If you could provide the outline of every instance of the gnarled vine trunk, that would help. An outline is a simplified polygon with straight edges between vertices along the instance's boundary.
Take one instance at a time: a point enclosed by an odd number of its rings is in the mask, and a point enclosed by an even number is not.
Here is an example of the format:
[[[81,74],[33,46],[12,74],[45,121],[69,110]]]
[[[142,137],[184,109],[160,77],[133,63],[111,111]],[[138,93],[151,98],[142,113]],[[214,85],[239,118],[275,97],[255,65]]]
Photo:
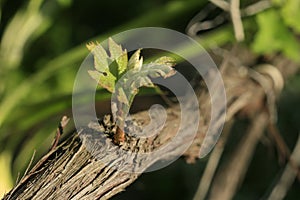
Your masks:
[[[177,156],[180,152],[175,149],[171,149],[158,157],[143,157],[138,160],[131,160],[135,167],[138,163],[139,169],[138,173],[122,171],[115,168],[114,165],[108,165],[102,160],[107,159],[117,162],[123,162],[115,146],[96,143],[94,145],[88,137],[98,136],[96,137],[103,137],[101,141],[110,142],[106,135],[100,135],[95,125],[96,122],[91,122],[88,127],[82,128],[79,132],[72,135],[65,141],[42,158],[36,165],[4,198],[4,200],[14,199],[108,199],[122,191],[137,179],[143,170],[145,170],[156,161],[163,161]],[[259,74],[264,80],[263,84],[251,74],[251,69],[233,65],[229,58],[224,61],[220,68],[224,81],[227,98],[227,121],[231,120],[239,112],[248,116],[255,116],[259,113],[265,113],[270,116],[272,105],[266,99],[267,97],[265,91],[266,87],[275,92],[276,88],[274,88],[276,81],[272,75],[267,73]],[[131,140],[122,145],[125,148],[134,149],[136,153],[141,152],[146,152],[154,150],[169,142],[176,132],[180,121],[180,110],[177,104],[167,109],[168,119],[162,131],[157,136],[150,139],[140,140]],[[210,119],[210,96],[207,90],[197,90],[201,115],[201,119],[199,125],[198,133],[191,145],[184,155],[188,162],[194,162],[197,158],[199,154],[199,150]],[[285,79],[297,71],[299,67],[281,57],[275,57],[271,60],[275,63],[276,68]],[[145,124],[149,123],[148,112],[140,112],[132,116],[140,123]],[[255,58],[248,60],[242,58],[249,58],[248,56],[244,57],[241,50],[239,55],[234,55],[242,59],[240,65],[248,66],[256,63]],[[177,144],[179,149],[186,141],[184,138]],[[191,123],[197,123],[191,119],[190,122],[186,122],[186,128]],[[94,149],[94,153],[90,151]]]

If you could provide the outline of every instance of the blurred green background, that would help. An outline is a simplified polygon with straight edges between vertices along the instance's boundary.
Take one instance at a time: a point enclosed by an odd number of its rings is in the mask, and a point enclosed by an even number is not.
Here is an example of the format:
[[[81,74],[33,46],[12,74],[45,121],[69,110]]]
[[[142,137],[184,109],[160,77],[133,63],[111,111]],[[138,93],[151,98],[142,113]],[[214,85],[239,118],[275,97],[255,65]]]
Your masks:
[[[204,0],[146,0],[142,1],[130,0],[125,1],[119,0],[102,1],[84,0],[24,0],[16,1],[0,0],[0,15],[1,19],[0,30],[1,43],[0,48],[0,197],[14,185],[17,179],[21,178],[35,150],[34,162],[38,160],[49,148],[53,139],[57,125],[63,115],[71,116],[71,98],[73,83],[75,76],[80,64],[88,53],[85,44],[89,41],[101,41],[111,35],[133,28],[147,26],[154,26],[170,28],[185,33],[187,26],[193,17],[207,6],[208,2]],[[246,37],[243,45],[262,56],[276,53],[280,53],[296,62],[300,61],[300,0],[271,0],[269,8],[243,19]],[[203,159],[192,165],[184,164],[183,160],[179,160],[165,169],[144,175],[124,193],[114,198],[118,199],[151,199],[155,198],[166,199],[192,199],[207,160]],[[267,194],[284,166],[278,164],[276,154],[270,153],[267,146],[260,144],[257,149],[244,183],[235,199],[257,199]],[[288,145],[292,150],[300,129],[300,109],[299,105],[300,93],[300,74],[291,78],[287,84],[279,102],[279,120],[278,124]],[[235,43],[232,25],[228,19],[221,24],[208,31],[201,32],[202,40],[202,45],[209,49],[213,46],[221,46]],[[299,182],[295,182],[289,193],[287,198],[293,199],[299,198]],[[260,1],[252,0],[243,0],[240,7],[246,7]],[[102,93],[97,98],[99,102],[106,100],[108,96]],[[234,144],[235,140],[233,135],[227,145]],[[223,11],[219,11],[211,14],[212,18]]]

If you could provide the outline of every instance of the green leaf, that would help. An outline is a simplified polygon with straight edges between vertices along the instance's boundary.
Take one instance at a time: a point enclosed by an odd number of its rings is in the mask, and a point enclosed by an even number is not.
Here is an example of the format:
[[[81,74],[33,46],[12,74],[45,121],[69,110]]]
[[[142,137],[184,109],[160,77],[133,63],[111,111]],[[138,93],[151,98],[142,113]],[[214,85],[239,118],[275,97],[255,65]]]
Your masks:
[[[164,56],[162,57],[161,57],[154,61],[153,63],[155,63],[159,65],[164,65],[171,66],[169,67],[175,66],[175,59],[174,59],[171,57]]]
[[[112,40],[112,38],[109,38],[108,40],[108,44],[110,55],[111,60],[116,60],[116,62],[118,65],[118,70],[119,74],[120,74],[126,70],[127,66],[128,59],[127,55],[127,51],[125,49],[123,52],[121,45],[119,45]]]
[[[138,49],[131,57],[129,60],[128,65],[128,70],[135,69],[133,70],[139,71],[141,69],[143,62],[143,58],[141,57],[140,59],[140,55],[141,49]]]
[[[121,110],[125,111],[129,110],[135,96],[137,95],[139,88],[144,86],[149,87],[156,87],[152,82],[151,78],[162,77],[166,78],[174,74],[175,70],[171,67],[175,65],[175,60],[170,57],[162,57],[148,64],[143,64],[143,58],[140,57],[141,49],[138,49],[131,57],[128,62],[127,51],[122,49],[122,47],[114,42],[110,37],[108,42],[110,57],[109,57],[104,49],[98,44],[91,43],[87,45],[88,49],[93,53],[95,61],[95,66],[96,70],[89,70],[88,72],[91,77],[98,82],[99,85],[111,92],[116,92],[118,101],[117,110]],[[118,81],[121,81],[118,88],[115,88]],[[124,116],[117,116],[116,117],[120,117],[125,119]],[[119,80],[123,74],[122,79]],[[126,111],[121,113],[127,113]]]
[[[157,73],[161,76],[165,78],[172,76],[175,74],[175,69],[174,71],[173,66],[175,66],[175,59],[174,59],[170,57],[164,56],[158,59],[153,62],[150,63],[150,66],[146,66],[149,67],[155,67],[157,71]]]
[[[116,61],[115,59],[114,62],[113,60],[109,66],[109,71],[116,79],[117,81],[119,78],[119,70],[118,65]]]
[[[98,82],[100,78],[101,75],[103,75],[99,72],[95,70],[88,70],[89,75],[95,80]]]
[[[106,72],[102,73],[97,71],[98,70],[88,70],[89,75],[95,80],[98,82],[98,85],[106,89],[110,92],[114,92],[115,84],[115,79],[116,79],[110,72]]]
[[[100,44],[91,42],[86,45],[87,47],[91,52],[94,56],[94,66],[97,70],[102,72],[106,70],[108,67],[108,63],[107,59],[109,58],[105,50]]]
[[[155,87],[155,86],[150,78],[154,78],[161,77],[166,78],[175,74],[175,70],[170,66],[174,65],[173,59],[165,57],[166,58],[158,59],[156,64],[156,62],[154,62],[147,64],[142,65],[140,71],[131,70],[127,72],[127,74],[123,78],[123,82],[121,85],[126,88],[129,88],[129,93],[127,93],[127,98],[130,99],[132,98],[131,95],[135,95],[140,87],[146,86],[147,87]],[[160,63],[162,63],[167,63],[164,65]],[[171,61],[173,62],[168,62]]]
[[[108,40],[109,51],[110,55],[109,57],[107,53],[103,47],[99,43],[95,43],[91,42],[92,43],[87,44],[87,48],[91,51],[94,56],[94,66],[97,71],[89,71],[90,76],[97,81],[100,86],[106,89],[111,92],[115,91],[114,90],[115,84],[119,79],[119,77],[127,70],[128,62],[127,51],[122,49],[121,45],[116,44],[110,37]]]

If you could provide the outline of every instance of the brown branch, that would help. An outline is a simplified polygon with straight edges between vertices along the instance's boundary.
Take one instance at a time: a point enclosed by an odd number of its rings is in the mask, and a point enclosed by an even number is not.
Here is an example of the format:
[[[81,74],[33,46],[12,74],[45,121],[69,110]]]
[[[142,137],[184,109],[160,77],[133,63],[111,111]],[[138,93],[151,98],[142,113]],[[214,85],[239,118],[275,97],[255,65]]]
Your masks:
[[[211,192],[210,199],[219,200],[227,200],[232,199],[247,170],[247,168],[254,152],[255,148],[259,141],[269,120],[267,114],[263,112],[258,114],[250,125],[249,129],[238,146],[235,152],[224,168],[216,178]]]
[[[297,159],[295,161],[295,156],[291,156],[291,154],[290,150],[282,137],[277,127],[273,124],[269,124],[268,126],[268,130],[274,139],[276,145],[278,149],[279,154],[281,154],[283,160],[280,161],[284,161],[287,160],[291,168],[293,168],[295,173],[296,173],[296,176],[300,182],[300,168]],[[294,153],[297,153],[297,149],[296,152]]]
[[[201,180],[198,187],[193,199],[196,200],[200,200],[205,199],[206,196],[214,176],[221,157],[223,153],[225,145],[227,141],[231,128],[233,124],[233,120],[232,120],[225,125],[223,132],[220,139],[211,153],[203,174],[201,178]]]
[[[298,174],[299,177],[300,156],[300,136],[299,134],[297,142],[294,148],[293,152],[291,156],[291,159],[293,159],[295,163],[293,163],[293,164],[289,162],[286,166],[282,175],[273,189],[268,199],[271,200],[279,200],[284,198],[285,197],[288,190],[291,186]],[[299,170],[295,170],[295,164],[297,165],[298,169]]]

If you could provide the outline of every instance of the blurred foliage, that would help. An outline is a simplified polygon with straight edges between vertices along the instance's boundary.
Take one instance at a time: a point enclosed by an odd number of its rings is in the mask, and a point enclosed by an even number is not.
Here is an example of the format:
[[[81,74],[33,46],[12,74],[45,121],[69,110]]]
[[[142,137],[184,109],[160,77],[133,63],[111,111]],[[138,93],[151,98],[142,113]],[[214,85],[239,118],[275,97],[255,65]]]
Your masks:
[[[18,177],[22,177],[35,148],[37,152],[35,161],[49,149],[58,123],[63,115],[71,116],[71,98],[74,79],[80,64],[88,53],[85,44],[90,41],[100,41],[116,33],[133,28],[147,26],[156,26],[165,27],[184,32],[187,24],[198,12],[202,10],[207,2],[203,0],[150,0],[140,1],[130,0],[126,1],[116,0],[105,1],[81,0],[27,0],[15,1],[1,0],[0,5],[0,36],[1,40],[0,49],[0,175],[0,195],[9,190]],[[276,53],[282,53],[295,61],[299,61],[300,49],[299,45],[300,23],[300,0],[274,0],[271,8],[260,12],[256,15],[243,18],[246,37],[244,44],[258,54],[265,55]],[[235,42],[231,22],[227,21],[216,28],[202,33],[199,41],[203,46],[208,48]],[[110,97],[105,91],[100,90],[97,94],[96,101],[104,101]],[[257,1],[249,0],[243,0],[242,7]],[[247,195],[249,191],[242,190],[240,196]],[[299,86],[299,76],[293,85]],[[300,116],[296,116],[295,121],[300,120]],[[288,122],[293,124],[298,122]]]
[[[258,25],[258,31],[255,38],[254,42],[252,46],[254,51],[258,53],[273,53],[277,51],[283,52],[286,56],[297,61],[300,61],[299,53],[300,51],[300,45],[297,41],[295,33],[298,34],[300,33],[300,24],[298,20],[300,17],[299,9],[300,7],[300,1],[292,0],[283,1],[277,0],[273,0],[275,5],[275,6],[267,11],[261,13],[256,16],[256,20]],[[293,31],[289,30],[292,29]]]
[[[270,10],[260,14],[256,16],[257,23],[259,27],[259,30],[255,38],[254,42],[252,46],[254,51],[258,53],[269,53],[267,54],[273,53],[277,51],[281,51],[288,57],[295,60],[299,61],[300,59],[299,54],[300,46],[296,39],[294,35],[285,24],[282,18],[278,14],[277,10]]]

